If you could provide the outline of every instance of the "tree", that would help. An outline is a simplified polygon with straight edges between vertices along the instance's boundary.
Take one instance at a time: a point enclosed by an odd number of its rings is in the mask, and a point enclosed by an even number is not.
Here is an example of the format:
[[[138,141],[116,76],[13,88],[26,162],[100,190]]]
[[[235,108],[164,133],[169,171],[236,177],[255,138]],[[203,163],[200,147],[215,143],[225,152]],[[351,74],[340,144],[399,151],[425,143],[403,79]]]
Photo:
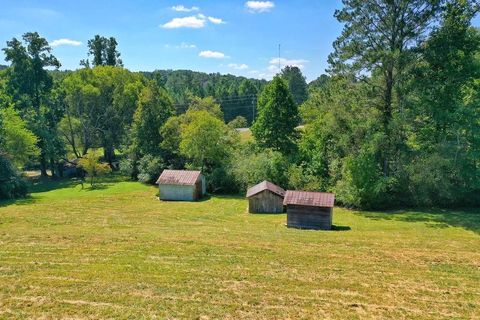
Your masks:
[[[196,96],[192,96],[189,100],[189,106],[188,110],[193,111],[201,111],[203,110],[208,112],[215,117],[222,120],[223,122],[223,113],[221,109],[220,104],[217,103],[213,97],[209,96],[210,97],[201,98]]]
[[[137,104],[137,109],[134,116],[132,132],[134,141],[135,149],[142,155],[160,155],[160,145],[162,141],[162,137],[160,133],[160,129],[168,119],[170,117],[174,115],[173,103],[165,90],[160,88],[154,82],[149,82],[147,86],[143,88],[139,96]]]
[[[90,183],[91,187],[95,186],[96,181],[95,179],[99,177],[104,175],[110,171],[109,165],[105,163],[101,163],[99,160],[100,156],[96,150],[92,150],[91,152],[87,153],[84,157],[79,160],[79,166],[85,171],[87,175],[90,179]]]
[[[10,199],[15,198],[22,197],[26,196],[28,192],[27,185],[24,179],[23,179],[9,160],[0,149],[0,199]]]
[[[122,60],[120,58],[120,52],[118,52],[117,47],[118,43],[114,37],[107,38],[99,35],[95,35],[93,39],[88,40],[88,49],[89,47],[88,55],[93,57],[91,63],[93,66],[123,66]],[[82,60],[81,64],[87,67],[90,65],[90,62],[87,60]]]
[[[49,103],[48,95],[50,94],[53,84],[52,77],[46,70],[47,67],[60,67],[60,62],[51,53],[51,48],[48,44],[47,40],[39,36],[38,32],[27,32],[22,37],[25,44],[15,38],[7,42],[7,47],[3,49],[6,57],[5,60],[11,62],[9,81],[9,85],[14,95],[18,98],[17,107],[24,109],[22,113],[28,116],[28,122],[31,129],[38,137],[38,146],[40,149],[40,158],[41,172],[42,176],[47,176],[47,158],[52,157],[54,153],[50,152],[56,148],[50,143],[55,141],[56,131],[57,117],[55,108],[42,108],[45,104]],[[52,158],[49,162],[54,162]]]
[[[353,73],[368,82],[366,75],[375,75],[378,80],[369,82],[378,93],[379,98],[378,107],[382,114],[383,130],[386,134],[387,140],[383,149],[382,164],[384,174],[388,175],[389,163],[395,151],[390,140],[391,132],[391,124],[394,113],[401,108],[403,100],[399,86],[399,82],[408,66],[410,61],[414,60],[413,48],[417,47],[424,37],[434,17],[439,13],[442,0],[401,0],[397,1],[377,0],[343,0],[343,9],[335,11],[335,16],[339,22],[344,23],[344,27],[342,33],[334,43],[334,51],[329,57],[332,74]]]
[[[205,110],[200,111],[189,111],[188,115],[188,123],[183,125],[181,129],[181,140],[179,145],[181,154],[190,159],[193,166],[198,168],[211,170],[216,166],[221,166],[231,153],[231,149],[235,142],[235,133],[222,121]]]
[[[37,143],[37,138],[27,127],[26,122],[22,120],[17,111],[15,111],[12,107],[0,110],[0,121],[3,122],[1,135],[2,137],[2,141],[0,141],[0,149],[4,151],[10,158],[15,166],[20,167],[24,165],[30,158],[38,155],[39,151],[36,145]]]
[[[258,103],[258,115],[252,127],[252,133],[256,140],[261,146],[271,148],[284,154],[288,154],[292,152],[295,146],[295,139],[297,135],[295,129],[299,122],[299,118],[298,109],[289,90],[286,82],[281,77],[276,76],[265,88],[261,94]]]
[[[82,129],[82,135],[83,155],[91,146],[103,147],[105,160],[110,164],[115,160],[115,148],[120,147],[132,123],[139,95],[145,85],[145,80],[143,76],[128,71],[122,68],[109,66],[100,66],[92,69],[80,69],[68,75],[64,81],[66,109],[66,116],[72,120],[72,125],[78,118]],[[63,127],[69,130],[69,125]],[[71,126],[73,131],[75,126]]]
[[[308,97],[308,93],[307,84],[305,78],[301,72],[301,70],[296,66],[286,66],[281,72],[281,77],[287,81],[289,89],[292,94],[294,100],[297,105],[302,104]]]
[[[245,118],[241,116],[237,116],[237,117],[228,123],[228,126],[232,128],[233,129],[242,128],[246,128],[248,125],[246,118]]]
[[[475,177],[480,176],[478,161],[480,150],[478,142],[480,116],[477,105],[469,103],[471,95],[477,88],[475,83],[480,77],[480,68],[478,56],[480,52],[480,33],[472,27],[471,21],[478,9],[473,1],[461,0],[452,0],[447,5],[440,24],[431,34],[422,49],[422,59],[414,71],[409,88],[411,92],[408,114],[410,123],[407,143],[411,156],[411,164],[408,168],[411,180],[410,191],[417,204],[451,204],[456,202],[469,203],[474,193],[479,191],[480,185]]]

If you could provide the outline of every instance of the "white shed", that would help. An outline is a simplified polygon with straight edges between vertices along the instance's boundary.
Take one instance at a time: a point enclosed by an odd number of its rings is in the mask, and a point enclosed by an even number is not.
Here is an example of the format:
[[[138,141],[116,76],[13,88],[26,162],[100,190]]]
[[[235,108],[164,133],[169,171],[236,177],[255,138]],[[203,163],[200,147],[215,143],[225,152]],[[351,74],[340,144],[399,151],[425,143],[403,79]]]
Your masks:
[[[180,170],[164,170],[156,182],[158,183],[160,192],[160,200],[190,201],[195,201],[200,199],[206,194],[206,185],[204,176],[202,175],[200,171]]]

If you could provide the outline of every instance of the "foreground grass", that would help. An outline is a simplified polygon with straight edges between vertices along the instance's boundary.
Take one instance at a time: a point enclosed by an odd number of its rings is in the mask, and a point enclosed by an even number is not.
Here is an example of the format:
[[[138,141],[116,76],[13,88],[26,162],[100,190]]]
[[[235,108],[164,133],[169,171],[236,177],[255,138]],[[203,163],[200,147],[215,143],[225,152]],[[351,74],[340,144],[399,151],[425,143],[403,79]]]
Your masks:
[[[395,318],[424,319],[478,318],[480,314],[480,211],[458,212],[433,211],[427,212],[363,213],[336,208],[333,221],[340,231],[304,231],[284,228],[285,215],[250,215],[246,213],[247,201],[234,197],[216,197],[197,203],[159,202],[155,198],[156,189],[132,182],[109,183],[97,190],[81,190],[78,185],[66,182],[37,185],[31,199],[0,203],[0,318],[198,318],[202,319],[275,318]]]

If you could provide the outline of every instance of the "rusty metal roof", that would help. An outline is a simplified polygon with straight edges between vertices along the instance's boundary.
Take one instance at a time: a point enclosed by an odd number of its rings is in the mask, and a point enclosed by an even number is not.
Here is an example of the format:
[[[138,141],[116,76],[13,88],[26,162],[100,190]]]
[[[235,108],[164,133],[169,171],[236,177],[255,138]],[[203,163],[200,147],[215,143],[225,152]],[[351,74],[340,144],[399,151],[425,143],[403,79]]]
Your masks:
[[[247,198],[255,195],[265,190],[268,190],[282,197],[285,195],[285,190],[278,186],[266,180],[248,189],[247,192],[246,196]]]
[[[158,184],[179,185],[195,185],[201,173],[200,171],[178,170],[164,170],[158,179],[156,183]]]
[[[316,192],[296,191],[288,190],[285,195],[283,204],[286,205],[292,204],[293,205],[316,206],[319,207],[333,207],[334,205],[335,195],[332,193]]]

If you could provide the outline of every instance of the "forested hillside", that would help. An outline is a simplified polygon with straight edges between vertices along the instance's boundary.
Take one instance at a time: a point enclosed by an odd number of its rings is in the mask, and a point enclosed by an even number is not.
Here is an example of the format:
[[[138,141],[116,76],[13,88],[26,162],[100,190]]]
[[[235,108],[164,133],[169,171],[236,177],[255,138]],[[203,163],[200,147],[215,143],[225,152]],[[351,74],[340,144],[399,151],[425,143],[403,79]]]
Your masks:
[[[344,27],[330,56],[328,73],[307,84],[300,68],[288,65],[269,82],[232,76],[180,70],[176,71],[132,72],[123,67],[115,38],[96,36],[88,42],[89,56],[75,72],[48,71],[59,67],[61,62],[52,53],[48,42],[36,32],[25,33],[21,39],[12,38],[3,49],[10,67],[0,72],[0,159],[2,163],[0,197],[16,197],[26,194],[26,187],[18,171],[27,168],[40,169],[43,176],[61,176],[67,168],[78,165],[78,158],[88,158],[93,175],[96,161],[108,163],[110,168],[146,183],[153,183],[163,168],[196,168],[204,171],[210,193],[238,193],[265,178],[286,188],[336,192],[338,204],[361,208],[390,208],[402,206],[467,206],[480,205],[480,33],[470,23],[479,9],[474,1],[349,1],[334,15]],[[241,139],[235,128],[242,127],[251,124],[252,140]]]
[[[255,110],[257,94],[262,90],[267,81],[229,75],[222,75],[218,73],[213,73],[209,74],[187,70],[157,70],[152,72],[141,72],[146,78],[155,80],[158,85],[165,88],[174,101],[177,112],[182,113],[188,109],[188,103],[191,96],[206,97],[210,96],[215,98],[220,104],[224,113],[225,121],[230,121],[236,117],[241,116],[247,119],[249,123],[253,120]]]

